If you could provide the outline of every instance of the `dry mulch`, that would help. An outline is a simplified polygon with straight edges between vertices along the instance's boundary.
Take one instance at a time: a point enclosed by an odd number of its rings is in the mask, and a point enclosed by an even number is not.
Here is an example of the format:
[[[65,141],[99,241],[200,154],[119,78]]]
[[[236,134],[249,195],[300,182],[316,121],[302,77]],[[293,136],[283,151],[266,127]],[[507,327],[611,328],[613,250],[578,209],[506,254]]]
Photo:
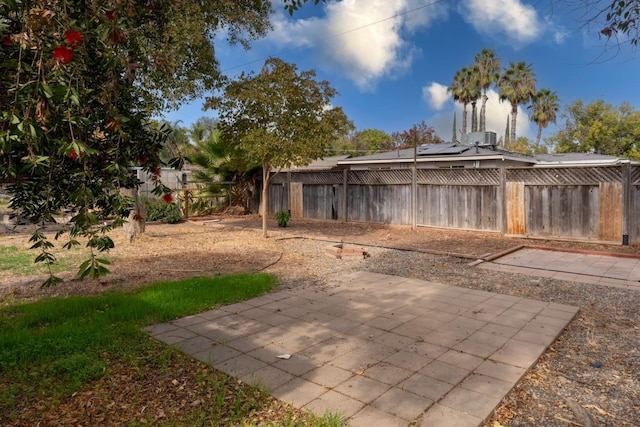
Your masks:
[[[638,322],[640,292],[484,270],[468,266],[470,260],[525,244],[529,244],[609,252],[640,253],[640,247],[578,242],[530,240],[504,237],[497,234],[423,228],[415,229],[377,225],[293,220],[286,229],[278,229],[270,222],[270,239],[261,238],[260,219],[256,217],[227,218],[174,225],[148,225],[147,233],[129,245],[119,233],[113,235],[117,247],[110,253],[113,273],[103,281],[69,281],[53,289],[39,289],[40,278],[19,278],[0,273],[0,298],[29,299],[43,296],[97,293],[115,289],[128,289],[161,280],[245,271],[267,271],[276,275],[284,287],[303,286],[328,287],[334,277],[356,270],[365,270],[435,281],[448,284],[580,306],[581,312],[505,399],[487,426],[569,426],[573,425],[640,426],[640,326]],[[170,393],[168,384],[182,384],[191,374],[210,369],[187,359],[170,365],[171,376],[154,369],[128,376],[126,365],[110,367],[109,373],[88,390],[59,403],[40,401],[22,409],[49,414],[53,425],[87,425],[105,414],[122,411],[121,420],[143,419],[150,423],[163,412],[168,419],[178,419],[194,400],[203,405],[209,402],[206,387],[199,387],[196,381],[189,387],[194,395],[180,400],[185,402],[184,408],[175,405],[176,397]],[[335,260],[322,251],[329,241],[362,244],[372,256],[365,260]],[[122,393],[108,384],[120,375],[131,388],[146,386],[166,391],[139,393],[133,403],[120,397]],[[64,414],[86,409],[89,402],[96,408],[96,393],[109,389],[101,404],[111,406],[92,415],[91,419],[79,415],[71,422]],[[26,245],[28,236],[18,233],[0,234],[0,245]],[[275,411],[271,407],[255,414],[255,422]],[[131,406],[126,411],[121,407],[125,402]],[[290,412],[282,407],[274,412]]]

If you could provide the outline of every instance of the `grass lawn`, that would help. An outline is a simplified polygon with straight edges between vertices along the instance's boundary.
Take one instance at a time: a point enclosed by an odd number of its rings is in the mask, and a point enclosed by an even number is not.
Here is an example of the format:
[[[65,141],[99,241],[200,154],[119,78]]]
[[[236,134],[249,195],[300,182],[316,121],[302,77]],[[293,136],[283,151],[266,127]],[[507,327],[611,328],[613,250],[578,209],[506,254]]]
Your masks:
[[[275,277],[265,274],[193,278],[176,282],[161,282],[133,292],[117,292],[96,296],[43,299],[32,303],[12,305],[0,309],[0,425],[33,425],[50,417],[58,425],[85,423],[140,425],[220,425],[339,426],[339,417],[329,415],[318,419],[274,400],[260,389],[243,384],[149,338],[142,329],[147,326],[206,310],[218,305],[236,302],[265,293],[276,285]]]
[[[10,246],[0,245],[0,271],[11,271],[12,275],[24,276],[38,274],[49,274],[48,266],[42,264],[37,264],[34,262],[38,252],[34,250],[30,250],[12,245]],[[69,250],[60,251],[56,252],[57,262],[51,265],[52,272],[56,274],[63,271],[69,271],[82,262],[86,255],[82,248],[75,247]]]

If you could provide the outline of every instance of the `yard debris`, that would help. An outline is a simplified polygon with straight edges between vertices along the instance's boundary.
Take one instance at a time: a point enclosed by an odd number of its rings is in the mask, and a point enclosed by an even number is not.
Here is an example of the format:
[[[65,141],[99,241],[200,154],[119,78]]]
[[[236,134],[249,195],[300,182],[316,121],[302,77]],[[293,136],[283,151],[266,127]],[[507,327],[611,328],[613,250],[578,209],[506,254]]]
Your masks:
[[[362,247],[358,247],[341,243],[337,244],[328,246],[324,249],[325,253],[331,257],[338,259],[365,259],[370,256],[368,252]]]
[[[283,354],[276,356],[278,359],[282,359],[287,360],[291,358],[291,355],[289,354]]]
[[[581,406],[578,403],[571,399],[566,399],[566,402],[573,412],[577,422],[584,427],[595,427],[595,424],[589,413]]]

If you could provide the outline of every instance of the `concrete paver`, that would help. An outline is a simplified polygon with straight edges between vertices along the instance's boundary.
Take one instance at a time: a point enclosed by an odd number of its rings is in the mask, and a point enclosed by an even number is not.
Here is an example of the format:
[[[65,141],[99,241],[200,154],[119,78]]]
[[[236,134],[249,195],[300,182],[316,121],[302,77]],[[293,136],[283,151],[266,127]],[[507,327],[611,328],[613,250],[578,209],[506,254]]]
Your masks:
[[[265,387],[273,396],[321,415],[326,412],[337,413],[349,420],[349,426],[406,426],[416,421],[423,426],[445,426],[476,427],[489,417],[501,400],[548,347],[578,311],[576,307],[461,288],[430,282],[365,272],[345,275],[327,292],[310,289],[285,290],[240,303],[148,328],[150,335],[248,383]]]
[[[616,287],[625,289],[640,290],[640,256],[624,255],[605,255],[594,253],[581,253],[553,250],[548,250],[526,247],[489,262],[476,264],[480,268],[506,272],[552,278],[562,280]]]

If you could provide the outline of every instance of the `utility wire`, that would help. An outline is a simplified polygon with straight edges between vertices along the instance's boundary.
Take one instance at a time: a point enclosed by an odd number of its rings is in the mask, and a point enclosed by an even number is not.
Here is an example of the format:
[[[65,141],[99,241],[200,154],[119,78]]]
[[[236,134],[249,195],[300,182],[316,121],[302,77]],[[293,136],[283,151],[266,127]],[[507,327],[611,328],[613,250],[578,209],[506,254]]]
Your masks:
[[[441,3],[443,3],[447,0],[436,0],[429,3],[396,14],[392,16],[357,27],[326,36],[325,40],[332,40],[330,39],[341,37],[347,34],[357,31],[397,18],[435,5]],[[261,58],[250,61],[221,70],[222,73],[244,67],[259,62],[263,62],[271,56],[266,56]]]

